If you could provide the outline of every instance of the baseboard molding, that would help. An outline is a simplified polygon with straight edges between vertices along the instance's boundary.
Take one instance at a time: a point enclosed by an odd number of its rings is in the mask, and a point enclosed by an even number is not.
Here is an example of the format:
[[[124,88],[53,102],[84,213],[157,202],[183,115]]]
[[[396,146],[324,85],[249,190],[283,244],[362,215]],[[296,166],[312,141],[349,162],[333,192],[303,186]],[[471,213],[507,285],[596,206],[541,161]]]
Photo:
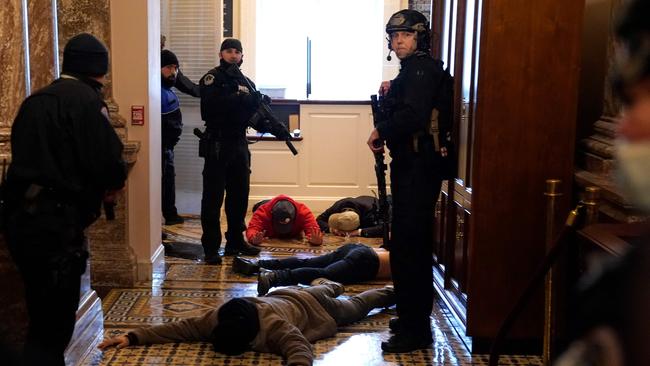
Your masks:
[[[466,312],[467,314],[466,306],[458,299],[456,294],[452,291],[445,289],[443,273],[434,264],[433,270],[434,284],[434,288],[443,301],[447,306],[462,328],[461,330],[463,334],[466,334]]]
[[[103,332],[103,314],[101,301],[94,290],[87,292],[80,301],[77,313],[77,319],[75,325],[75,329],[70,343],[65,352],[65,359],[66,365],[76,365],[80,364],[91,350],[97,339]]]
[[[137,262],[137,281],[151,281],[153,278],[153,274],[156,273],[164,272],[165,261],[164,254],[164,247],[160,244],[151,257],[149,262]]]

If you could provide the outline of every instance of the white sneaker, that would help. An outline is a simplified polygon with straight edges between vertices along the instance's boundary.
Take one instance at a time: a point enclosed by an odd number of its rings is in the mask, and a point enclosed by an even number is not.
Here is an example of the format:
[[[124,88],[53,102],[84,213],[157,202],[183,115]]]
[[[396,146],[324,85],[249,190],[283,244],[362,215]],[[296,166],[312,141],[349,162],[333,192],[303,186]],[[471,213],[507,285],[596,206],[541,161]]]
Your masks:
[[[334,290],[337,297],[345,292],[345,287],[340,283],[333,281],[330,280],[326,278],[317,278],[310,282],[311,287],[312,286],[325,285],[330,286]]]

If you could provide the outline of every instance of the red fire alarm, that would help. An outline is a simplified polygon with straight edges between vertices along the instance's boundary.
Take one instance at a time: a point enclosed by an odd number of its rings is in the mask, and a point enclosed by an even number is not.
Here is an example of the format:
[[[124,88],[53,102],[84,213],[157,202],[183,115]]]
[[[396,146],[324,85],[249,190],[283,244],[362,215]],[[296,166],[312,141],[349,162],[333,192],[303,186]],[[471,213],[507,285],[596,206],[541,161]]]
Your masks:
[[[133,105],[131,108],[131,124],[133,125],[137,125],[141,126],[144,125],[144,106],[138,105]]]

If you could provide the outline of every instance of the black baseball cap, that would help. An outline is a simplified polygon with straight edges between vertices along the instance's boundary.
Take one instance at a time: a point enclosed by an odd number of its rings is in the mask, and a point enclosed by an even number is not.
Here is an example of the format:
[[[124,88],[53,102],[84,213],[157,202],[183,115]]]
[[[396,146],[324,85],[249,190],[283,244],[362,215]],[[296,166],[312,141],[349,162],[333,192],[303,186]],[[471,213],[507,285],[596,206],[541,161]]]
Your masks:
[[[289,234],[292,230],[296,215],[296,208],[290,201],[286,200],[279,200],[272,206],[272,214],[273,228],[274,232],[278,234],[283,235]]]

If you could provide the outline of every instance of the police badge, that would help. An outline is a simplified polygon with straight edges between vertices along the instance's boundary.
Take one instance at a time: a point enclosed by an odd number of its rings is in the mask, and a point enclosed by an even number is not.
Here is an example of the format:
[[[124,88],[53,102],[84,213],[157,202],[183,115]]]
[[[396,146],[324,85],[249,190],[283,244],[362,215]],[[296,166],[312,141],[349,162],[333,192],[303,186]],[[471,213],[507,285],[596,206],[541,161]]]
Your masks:
[[[204,77],[203,81],[205,86],[208,86],[213,84],[214,82],[214,75],[210,74],[208,74]]]

